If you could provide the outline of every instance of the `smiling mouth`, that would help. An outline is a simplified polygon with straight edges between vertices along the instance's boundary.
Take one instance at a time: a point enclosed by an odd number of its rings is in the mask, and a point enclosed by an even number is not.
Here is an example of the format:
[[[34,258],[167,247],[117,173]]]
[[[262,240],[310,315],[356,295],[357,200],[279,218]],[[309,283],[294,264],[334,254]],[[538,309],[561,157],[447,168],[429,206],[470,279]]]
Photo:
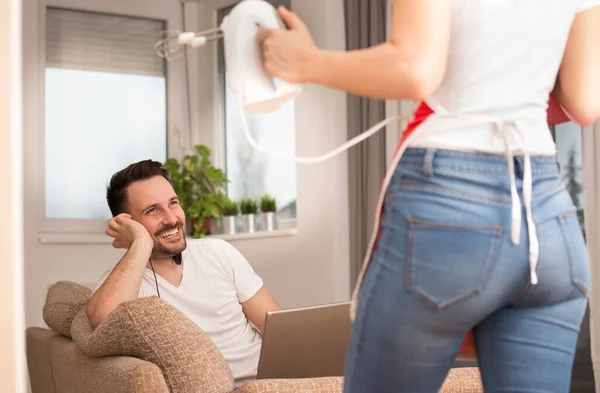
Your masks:
[[[175,228],[164,232],[161,234],[159,236],[164,239],[168,239],[173,238],[179,234],[179,228]]]

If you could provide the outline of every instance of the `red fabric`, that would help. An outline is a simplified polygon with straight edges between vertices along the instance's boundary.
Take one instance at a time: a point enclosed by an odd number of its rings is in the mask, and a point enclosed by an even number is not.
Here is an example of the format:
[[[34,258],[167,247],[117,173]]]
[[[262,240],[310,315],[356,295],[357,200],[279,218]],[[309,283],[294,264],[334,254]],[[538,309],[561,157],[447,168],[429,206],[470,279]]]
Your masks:
[[[559,103],[555,98],[553,94],[550,94],[548,107],[547,112],[547,120],[549,125],[561,124],[562,123],[574,121],[572,115],[563,107]]]
[[[402,135],[402,137],[398,145],[395,155],[397,154],[399,150],[404,144],[406,140],[415,130],[419,126],[430,116],[435,112],[423,101],[417,108],[414,113],[413,119],[407,126]]]
[[[472,330],[471,332],[470,330],[463,341],[459,350],[459,356],[463,357],[476,359],[476,355],[474,339]]]

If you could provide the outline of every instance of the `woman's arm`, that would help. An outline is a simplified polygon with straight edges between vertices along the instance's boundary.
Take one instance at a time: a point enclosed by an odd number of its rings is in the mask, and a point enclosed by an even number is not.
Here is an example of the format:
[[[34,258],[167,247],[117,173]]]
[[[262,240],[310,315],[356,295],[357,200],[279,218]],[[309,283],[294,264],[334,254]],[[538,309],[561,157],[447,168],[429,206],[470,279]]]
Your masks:
[[[384,99],[407,99],[423,100],[436,91],[443,79],[445,73],[448,54],[450,31],[450,0],[395,0],[391,36],[391,41],[367,49],[344,52],[317,51],[313,58],[313,64],[309,69],[308,81],[344,90],[358,95]]]
[[[266,69],[274,76],[293,82],[314,83],[346,91],[352,94],[379,99],[407,99],[422,100],[437,90],[443,79],[446,70],[450,33],[450,0],[395,0],[391,41],[370,48],[346,52],[336,52],[317,49],[312,42],[308,30],[299,18],[289,11],[280,8],[280,15],[290,27],[290,31],[280,30],[265,30],[260,32],[259,39],[262,43]]]
[[[580,125],[591,125],[600,117],[600,7],[595,7],[581,12],[577,15],[571,28],[570,34],[554,92],[556,98],[570,113]]]

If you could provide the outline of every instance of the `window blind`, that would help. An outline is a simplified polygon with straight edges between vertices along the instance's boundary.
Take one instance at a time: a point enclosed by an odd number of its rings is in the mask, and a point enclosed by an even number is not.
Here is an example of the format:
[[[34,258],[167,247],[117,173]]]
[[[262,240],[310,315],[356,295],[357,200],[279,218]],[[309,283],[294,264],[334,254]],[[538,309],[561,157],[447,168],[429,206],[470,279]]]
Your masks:
[[[46,66],[52,68],[63,68],[93,71],[156,76],[165,76],[165,61],[157,55],[153,45],[162,38],[166,26],[163,21],[99,13],[53,8],[48,8],[46,15]]]

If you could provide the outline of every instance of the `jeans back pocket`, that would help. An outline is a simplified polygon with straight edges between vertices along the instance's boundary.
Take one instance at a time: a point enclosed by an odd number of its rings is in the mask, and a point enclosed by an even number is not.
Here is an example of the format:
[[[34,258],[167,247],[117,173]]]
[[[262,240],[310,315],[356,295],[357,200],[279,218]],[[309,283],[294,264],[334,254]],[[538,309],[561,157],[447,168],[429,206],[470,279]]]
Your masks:
[[[571,278],[572,284],[580,290],[583,295],[587,296],[590,290],[591,282],[590,262],[587,248],[576,212],[565,214],[559,214],[558,218],[566,246],[569,259]]]
[[[503,230],[500,226],[474,226],[426,221],[410,217],[408,224],[408,242],[406,250],[406,285],[412,293],[423,300],[430,307],[435,310],[447,308],[480,292],[488,281],[494,264],[497,259]]]

